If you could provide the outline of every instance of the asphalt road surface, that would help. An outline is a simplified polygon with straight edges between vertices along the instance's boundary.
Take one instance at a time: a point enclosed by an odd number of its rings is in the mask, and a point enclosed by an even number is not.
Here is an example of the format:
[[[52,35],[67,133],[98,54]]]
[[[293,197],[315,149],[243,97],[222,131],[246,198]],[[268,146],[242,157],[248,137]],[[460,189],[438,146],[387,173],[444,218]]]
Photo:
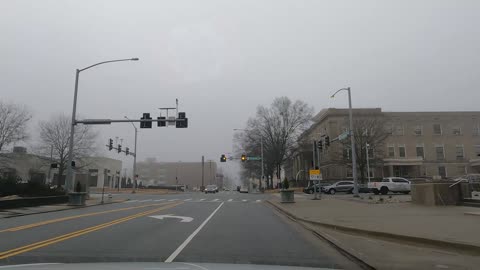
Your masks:
[[[67,263],[90,262],[125,262],[130,261],[153,262],[195,262],[257,264],[356,269],[354,264],[327,244],[271,208],[264,201],[272,195],[260,194],[241,194],[233,191],[214,194],[190,193],[163,195],[151,195],[139,194],[117,195],[130,198],[127,202],[3,219],[0,219],[0,265],[15,264],[62,262]]]

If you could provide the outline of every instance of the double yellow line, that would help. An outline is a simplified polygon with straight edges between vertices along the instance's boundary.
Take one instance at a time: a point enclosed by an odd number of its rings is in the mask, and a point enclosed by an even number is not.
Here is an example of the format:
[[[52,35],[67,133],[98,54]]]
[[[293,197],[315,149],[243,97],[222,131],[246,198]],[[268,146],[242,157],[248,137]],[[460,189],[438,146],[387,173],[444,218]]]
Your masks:
[[[167,209],[172,208],[183,203],[181,202],[167,205],[151,210],[132,215],[105,223],[94,226],[84,229],[62,235],[42,241],[20,247],[6,251],[0,253],[0,260],[3,259],[20,254],[56,243],[60,242],[76,237],[99,230],[121,223],[140,217],[152,214],[159,211]]]
[[[56,219],[43,221],[35,223],[19,226],[6,229],[2,230],[0,230],[0,233],[9,232],[14,232],[22,230],[40,226],[58,222],[70,220],[78,218],[98,215],[128,210],[149,207],[154,206],[165,205],[165,203],[160,203],[162,204],[152,204],[133,207],[130,207],[117,209],[105,211],[90,213],[78,215],[65,217]]]

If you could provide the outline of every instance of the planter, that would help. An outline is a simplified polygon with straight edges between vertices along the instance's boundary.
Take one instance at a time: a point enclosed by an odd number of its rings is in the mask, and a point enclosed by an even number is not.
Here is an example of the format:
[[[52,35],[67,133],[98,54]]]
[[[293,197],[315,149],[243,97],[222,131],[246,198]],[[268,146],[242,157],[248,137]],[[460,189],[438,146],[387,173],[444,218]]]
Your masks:
[[[86,201],[87,193],[85,192],[73,192],[68,194],[68,205],[71,206],[84,206]]]
[[[282,190],[280,191],[281,197],[281,203],[294,203],[294,190]]]

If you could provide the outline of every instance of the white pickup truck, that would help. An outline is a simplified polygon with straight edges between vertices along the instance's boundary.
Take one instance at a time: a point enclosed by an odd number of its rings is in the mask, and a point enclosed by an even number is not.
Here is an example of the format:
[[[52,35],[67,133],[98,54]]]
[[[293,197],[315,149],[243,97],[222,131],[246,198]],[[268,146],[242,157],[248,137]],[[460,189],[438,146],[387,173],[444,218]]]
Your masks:
[[[379,194],[380,193],[384,195],[391,191],[391,192],[408,194],[409,193],[411,189],[411,185],[410,181],[404,178],[396,177],[386,177],[388,178],[383,178],[381,182],[372,182],[368,183],[368,186],[369,190],[375,194]]]

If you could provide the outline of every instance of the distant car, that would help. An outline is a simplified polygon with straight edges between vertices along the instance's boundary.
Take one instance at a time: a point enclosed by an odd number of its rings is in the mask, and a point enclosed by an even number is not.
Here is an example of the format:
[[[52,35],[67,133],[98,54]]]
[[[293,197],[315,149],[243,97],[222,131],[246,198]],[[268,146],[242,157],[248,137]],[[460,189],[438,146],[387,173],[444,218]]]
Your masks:
[[[205,188],[205,194],[210,193],[217,193],[218,191],[218,187],[215,185],[207,185]]]
[[[338,192],[345,192],[349,193],[353,192],[354,184],[354,182],[352,181],[339,181],[330,185],[322,186],[322,191],[329,194],[333,194],[332,195]]]
[[[383,178],[381,182],[372,182],[368,183],[368,187],[374,194],[378,194],[380,193],[384,195],[391,191],[391,192],[408,194],[409,193],[411,189],[411,185],[410,181],[404,178],[396,177],[386,177],[388,178]]]
[[[246,186],[242,186],[239,191],[241,193],[248,193],[248,188]]]

